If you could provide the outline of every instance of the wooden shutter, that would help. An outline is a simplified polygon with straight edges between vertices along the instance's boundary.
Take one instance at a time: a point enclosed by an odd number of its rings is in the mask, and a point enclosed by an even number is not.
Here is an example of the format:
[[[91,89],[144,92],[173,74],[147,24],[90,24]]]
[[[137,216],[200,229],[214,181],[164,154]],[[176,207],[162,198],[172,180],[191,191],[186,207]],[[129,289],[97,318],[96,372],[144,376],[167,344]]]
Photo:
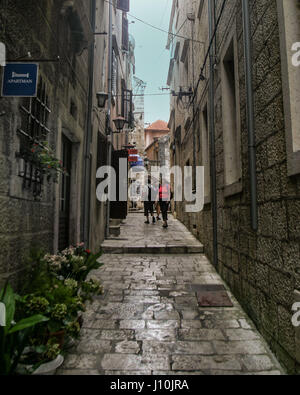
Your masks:
[[[126,19],[126,14],[123,14],[122,23],[122,46],[123,50],[129,51],[129,25],[127,17]]]
[[[118,89],[118,60],[114,50],[113,49],[112,64],[112,79],[111,84],[112,82],[112,93],[113,97],[116,97]]]
[[[117,0],[117,9],[119,9],[123,11],[124,12],[129,12],[130,8],[129,0]]]
[[[129,129],[133,127],[132,123],[133,109],[133,94],[132,90],[129,90],[125,88],[122,88],[122,115],[127,121]]]

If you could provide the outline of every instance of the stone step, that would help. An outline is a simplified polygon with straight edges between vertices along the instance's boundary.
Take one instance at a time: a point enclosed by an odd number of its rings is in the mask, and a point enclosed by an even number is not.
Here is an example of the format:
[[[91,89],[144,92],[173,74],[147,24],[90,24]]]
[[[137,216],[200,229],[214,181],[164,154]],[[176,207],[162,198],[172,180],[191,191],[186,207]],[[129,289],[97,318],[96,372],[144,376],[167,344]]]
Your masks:
[[[109,223],[110,221],[110,226],[119,226],[121,222],[121,219],[110,219]]]
[[[117,237],[119,236],[121,232],[121,228],[120,225],[110,225],[109,228],[109,232],[111,236],[115,236]]]
[[[181,245],[176,245],[172,246],[172,245],[163,246],[159,245],[150,246],[144,245],[146,246],[119,246],[114,243],[110,243],[110,241],[108,238],[101,246],[103,253],[110,254],[200,254],[204,253],[204,248],[202,244],[196,245],[185,246]]]

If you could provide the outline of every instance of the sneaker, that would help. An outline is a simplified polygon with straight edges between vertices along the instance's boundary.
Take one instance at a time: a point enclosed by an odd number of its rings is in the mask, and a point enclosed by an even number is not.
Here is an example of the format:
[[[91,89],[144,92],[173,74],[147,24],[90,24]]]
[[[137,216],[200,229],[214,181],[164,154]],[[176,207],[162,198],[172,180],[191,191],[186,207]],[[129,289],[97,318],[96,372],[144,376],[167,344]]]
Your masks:
[[[164,224],[163,227],[164,228],[168,228],[168,224]]]
[[[152,220],[152,221],[154,225],[156,221],[154,216]]]
[[[158,215],[157,217],[157,221],[160,221],[161,219]]]
[[[147,220],[146,222],[145,220],[145,224],[150,224],[149,220]]]

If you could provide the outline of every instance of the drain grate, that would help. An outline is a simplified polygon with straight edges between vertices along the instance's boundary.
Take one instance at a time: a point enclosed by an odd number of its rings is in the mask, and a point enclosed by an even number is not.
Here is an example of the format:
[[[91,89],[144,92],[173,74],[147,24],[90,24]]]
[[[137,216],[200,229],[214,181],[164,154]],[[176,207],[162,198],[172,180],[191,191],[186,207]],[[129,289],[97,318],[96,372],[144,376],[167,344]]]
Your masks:
[[[196,292],[208,292],[221,291],[225,291],[225,289],[224,285],[220,284],[191,284],[187,286],[191,291]]]
[[[225,288],[222,284],[193,284],[189,285],[190,289],[196,293],[197,300],[200,307],[233,307],[233,304],[229,297]]]

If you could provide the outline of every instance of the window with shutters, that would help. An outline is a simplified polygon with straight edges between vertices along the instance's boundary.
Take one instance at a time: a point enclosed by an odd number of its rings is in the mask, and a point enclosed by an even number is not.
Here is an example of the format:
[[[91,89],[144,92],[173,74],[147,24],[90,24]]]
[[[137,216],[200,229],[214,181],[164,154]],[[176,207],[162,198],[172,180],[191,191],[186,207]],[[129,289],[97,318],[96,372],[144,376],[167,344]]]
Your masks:
[[[122,49],[126,51],[130,50],[129,49],[129,25],[128,20],[125,13],[123,13],[122,20]]]
[[[221,71],[222,101],[223,138],[224,154],[224,161],[225,179],[224,192],[225,196],[230,196],[240,192],[242,187],[241,180],[242,175],[241,170],[241,146],[240,113],[239,84],[237,40],[235,30],[229,37],[222,55]]]
[[[125,81],[123,79],[122,88],[122,116],[126,119],[128,123],[128,127],[131,128],[133,127],[133,95],[132,90],[130,90],[126,89]]]
[[[129,12],[130,10],[130,4],[129,0],[117,0],[117,8],[123,11],[124,12]]]
[[[114,99],[115,100],[116,100],[118,91],[118,59],[114,49],[113,51],[112,62],[112,95]]]

